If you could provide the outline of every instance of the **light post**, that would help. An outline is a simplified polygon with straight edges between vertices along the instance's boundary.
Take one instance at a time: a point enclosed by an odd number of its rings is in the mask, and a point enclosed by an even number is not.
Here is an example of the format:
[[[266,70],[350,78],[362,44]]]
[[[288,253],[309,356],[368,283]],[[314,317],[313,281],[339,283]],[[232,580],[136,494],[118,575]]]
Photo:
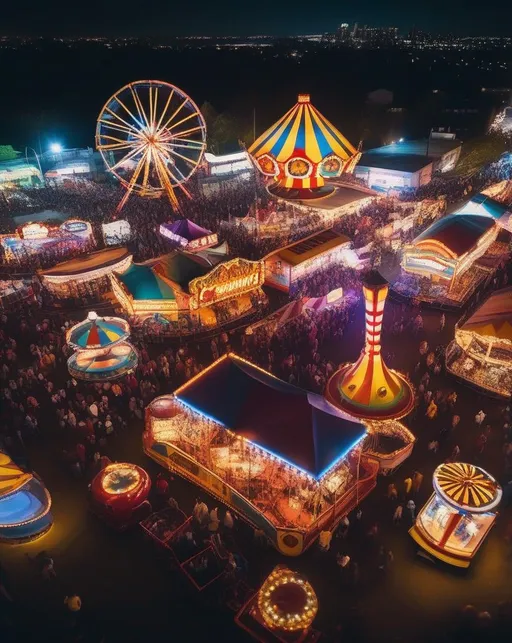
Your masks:
[[[25,155],[27,163],[28,165],[28,150],[32,151],[34,155],[39,169],[42,184],[43,182],[44,184],[44,177],[39,157],[37,153],[34,148],[30,147],[26,147],[25,150]]]

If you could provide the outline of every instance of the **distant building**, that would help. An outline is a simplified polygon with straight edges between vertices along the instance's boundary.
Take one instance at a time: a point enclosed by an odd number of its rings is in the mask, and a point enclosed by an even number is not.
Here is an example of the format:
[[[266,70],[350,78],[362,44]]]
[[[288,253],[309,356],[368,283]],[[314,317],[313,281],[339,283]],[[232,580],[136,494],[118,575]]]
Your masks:
[[[39,168],[37,162],[31,162],[24,158],[18,158],[0,162],[0,189],[19,187],[33,187],[42,184],[42,176]]]
[[[363,154],[355,170],[355,176],[367,182],[370,188],[383,192],[395,189],[416,188],[429,182],[435,171],[447,171],[455,166],[460,155],[462,142],[456,139],[454,134],[433,132],[429,139],[397,142],[369,150]]]

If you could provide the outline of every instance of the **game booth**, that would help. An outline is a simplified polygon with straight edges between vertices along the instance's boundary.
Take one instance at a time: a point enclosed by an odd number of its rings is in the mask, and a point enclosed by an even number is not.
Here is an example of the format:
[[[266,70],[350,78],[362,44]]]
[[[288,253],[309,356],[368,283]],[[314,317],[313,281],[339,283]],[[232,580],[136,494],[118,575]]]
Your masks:
[[[86,320],[75,325],[66,332],[66,343],[76,351],[68,358],[68,370],[71,376],[77,379],[99,382],[115,380],[135,370],[138,362],[138,356],[136,350],[127,340],[130,334],[129,324],[124,319],[112,317],[99,317],[96,312],[90,311]]]
[[[11,543],[18,543],[32,540],[46,533],[51,527],[53,520],[51,513],[51,496],[40,479],[31,473],[24,472],[21,468],[17,466],[7,454],[0,451],[0,541]]]
[[[192,253],[177,250],[143,264],[132,263],[128,269],[111,275],[112,289],[118,300],[128,314],[144,319],[155,314],[165,316],[169,321],[177,322],[181,319],[188,319],[194,328],[211,327],[230,319],[235,319],[253,311],[256,306],[267,299],[261,288],[264,281],[264,266],[262,261],[250,261],[239,258],[217,263],[218,257],[207,258],[203,253]]]
[[[170,395],[165,395],[154,400],[146,409],[146,428],[143,441],[144,451],[163,466],[198,485],[242,516],[251,525],[263,531],[271,543],[283,554],[296,556],[308,548],[324,528],[331,528],[374,488],[380,463],[361,452],[360,446],[366,435],[366,427],[353,418],[349,419],[325,401],[323,397],[293,386],[234,354],[225,355]]]
[[[217,234],[201,227],[188,219],[179,219],[173,222],[161,224],[159,230],[161,235],[170,240],[174,245],[179,246],[185,251],[193,252],[214,246],[218,243],[218,239]]]
[[[39,276],[44,287],[57,299],[73,297],[79,298],[101,293],[110,290],[110,284],[109,275],[115,271],[124,271],[132,264],[132,256],[125,246],[96,251],[60,263],[51,268],[38,271]]]
[[[446,366],[448,371],[466,382],[495,395],[506,398],[510,397],[512,390],[512,286],[492,293],[484,303],[468,318],[455,326],[455,338],[446,348]]]
[[[283,565],[277,565],[256,593],[252,595],[245,605],[240,609],[235,618],[236,624],[261,643],[315,643],[320,637],[320,633],[312,628],[312,624],[318,612],[318,599],[312,586],[305,577]]]
[[[416,543],[431,556],[450,565],[463,568],[468,567],[487,536],[496,519],[496,508],[502,499],[502,489],[495,479],[480,467],[470,464],[456,462],[439,465],[434,473],[433,480],[434,492],[423,508],[419,511],[414,526],[408,531]]]
[[[144,469],[136,465],[116,462],[108,465],[95,476],[90,487],[90,505],[92,512],[110,526],[121,531],[139,522],[150,514],[152,510],[148,497],[151,487],[151,479]]]
[[[343,264],[346,251],[351,247],[351,241],[344,235],[337,233],[331,228],[314,234],[270,253],[264,258],[265,266],[265,283],[278,289],[287,292],[293,291],[298,281],[306,277],[315,271],[325,269],[332,265],[338,265]]]
[[[15,234],[0,235],[0,242],[2,246],[5,261],[8,263],[34,255],[42,254],[49,251],[54,252],[61,256],[80,250],[85,250],[95,244],[90,223],[70,218],[59,226],[51,226],[41,223],[28,223],[18,228]]]

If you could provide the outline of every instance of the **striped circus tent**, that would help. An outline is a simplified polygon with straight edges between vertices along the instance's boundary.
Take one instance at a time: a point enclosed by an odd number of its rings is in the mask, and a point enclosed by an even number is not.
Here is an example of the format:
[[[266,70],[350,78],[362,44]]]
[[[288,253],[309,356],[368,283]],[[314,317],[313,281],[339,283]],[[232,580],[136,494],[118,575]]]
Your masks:
[[[96,313],[91,311],[86,320],[72,327],[67,334],[67,343],[77,349],[82,349],[92,350],[106,348],[120,342],[128,337],[130,333],[128,322],[120,318],[110,317],[99,317]]]
[[[249,150],[263,174],[276,179],[281,187],[300,189],[317,188],[324,185],[324,179],[338,176],[343,172],[352,172],[361,155],[355,147],[311,104],[309,95],[301,94],[296,105],[254,142]]]

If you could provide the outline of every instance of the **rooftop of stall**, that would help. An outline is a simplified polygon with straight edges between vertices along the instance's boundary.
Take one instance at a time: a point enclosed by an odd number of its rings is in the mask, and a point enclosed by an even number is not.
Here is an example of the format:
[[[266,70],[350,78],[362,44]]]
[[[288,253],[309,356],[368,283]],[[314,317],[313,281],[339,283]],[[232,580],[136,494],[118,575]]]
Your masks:
[[[278,256],[285,262],[290,265],[295,266],[334,248],[345,245],[350,243],[350,239],[344,235],[336,232],[332,229],[328,229],[314,234],[301,240],[273,252],[265,257],[266,260]]]
[[[326,402],[322,396],[308,392],[285,382],[234,354],[228,354],[176,391],[176,398],[186,406],[252,442],[280,458],[318,478],[327,470],[351,450],[366,433],[366,427],[357,421],[350,421]]]

